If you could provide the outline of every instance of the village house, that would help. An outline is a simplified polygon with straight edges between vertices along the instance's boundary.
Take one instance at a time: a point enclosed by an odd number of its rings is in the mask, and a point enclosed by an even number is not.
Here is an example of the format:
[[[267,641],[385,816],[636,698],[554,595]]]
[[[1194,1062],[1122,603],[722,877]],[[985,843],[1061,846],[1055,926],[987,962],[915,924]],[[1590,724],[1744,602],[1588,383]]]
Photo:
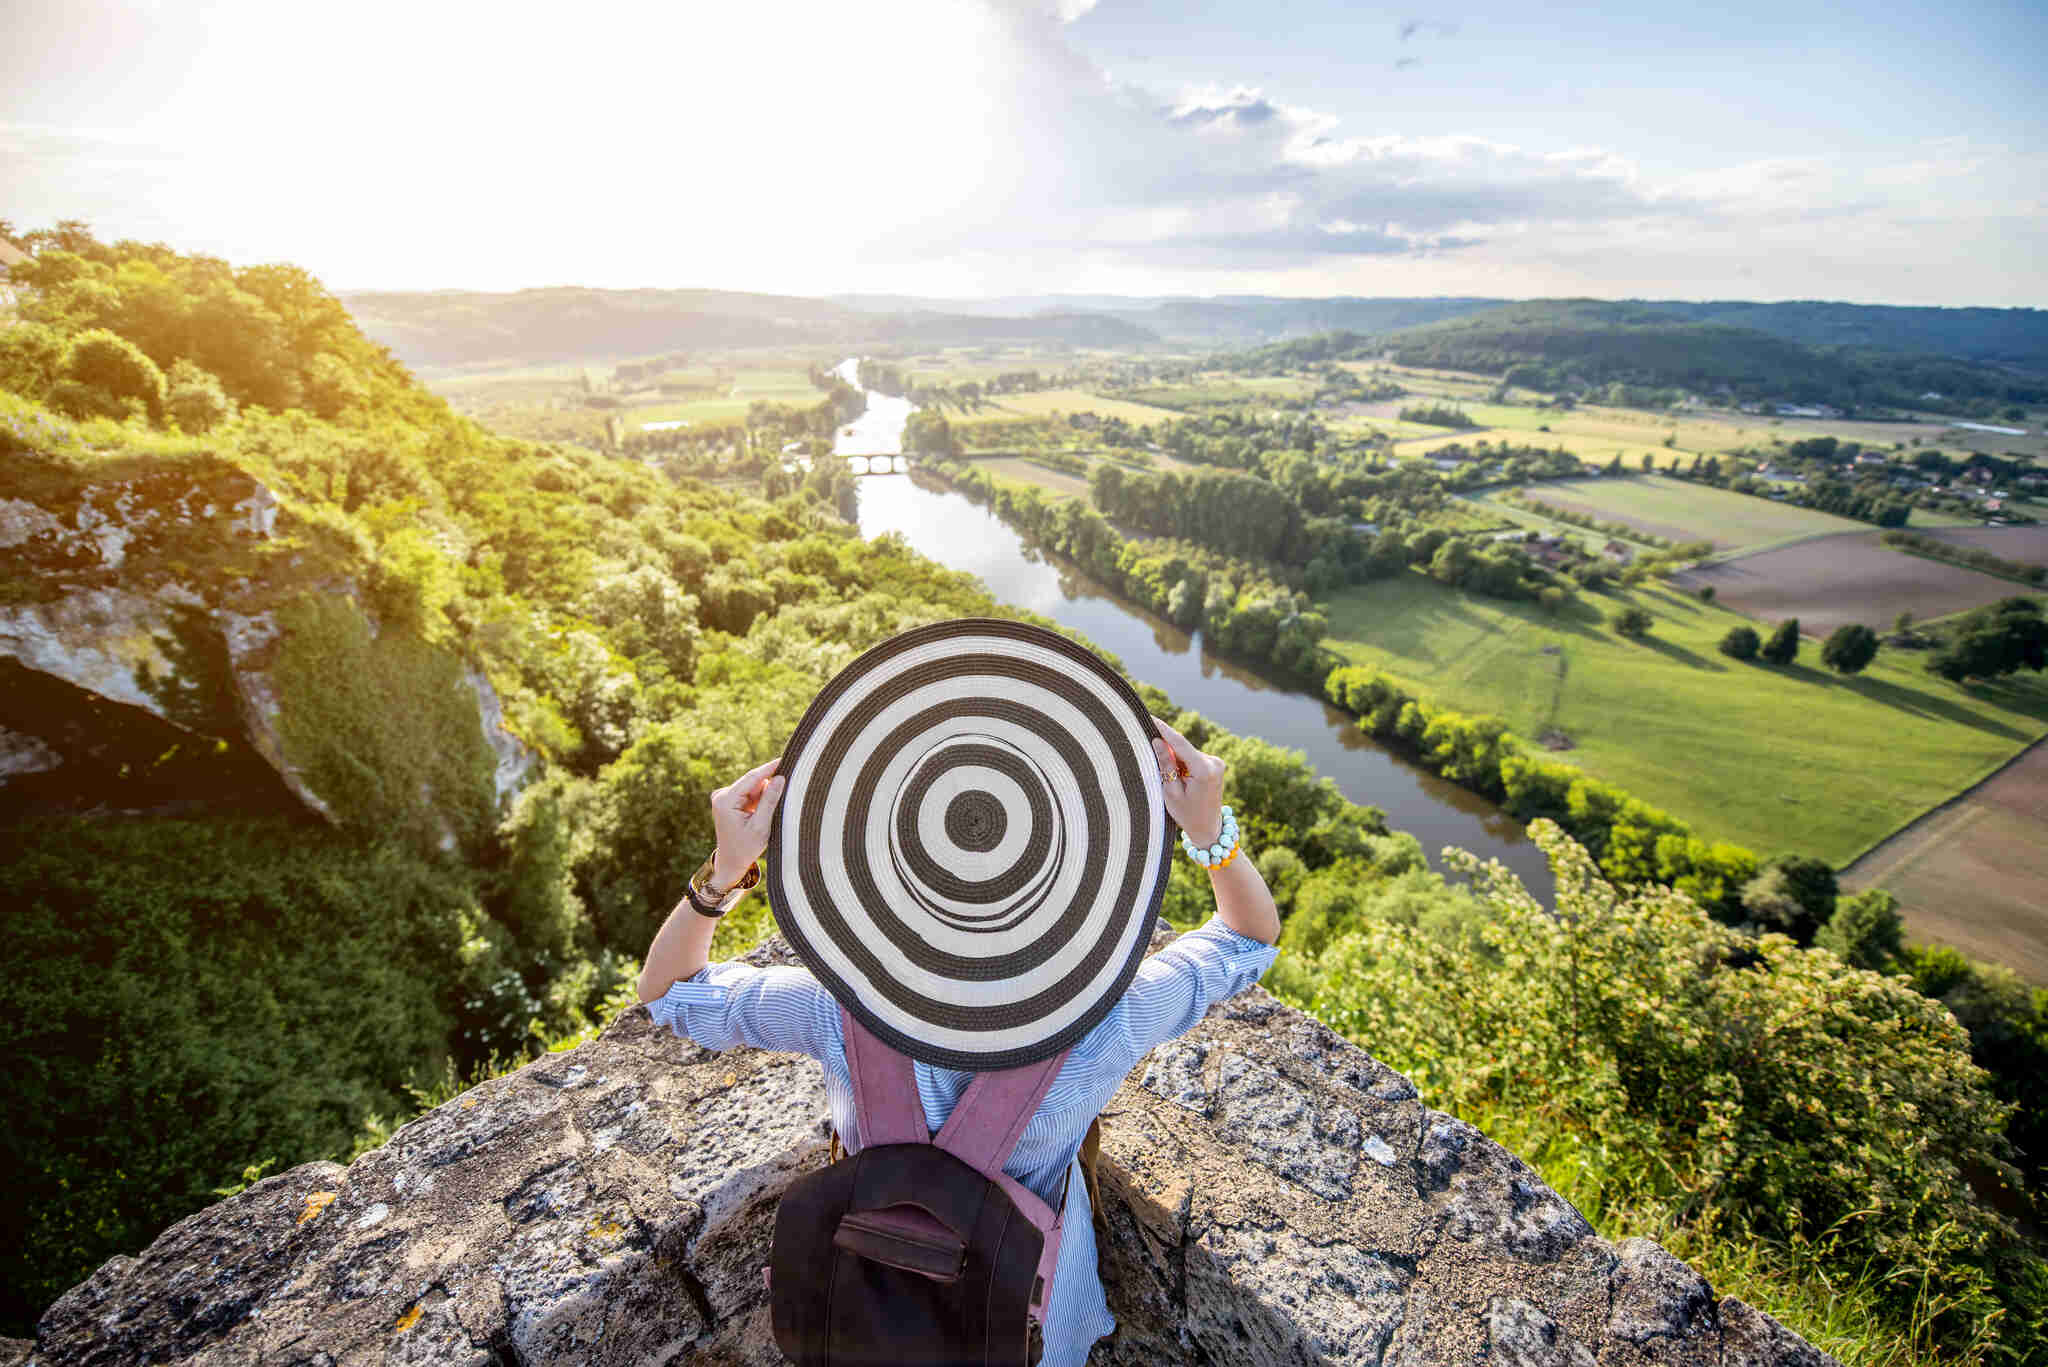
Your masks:
[[[1633,549],[1617,540],[1610,539],[1601,550],[1603,555],[1619,564],[1629,564],[1634,557]]]

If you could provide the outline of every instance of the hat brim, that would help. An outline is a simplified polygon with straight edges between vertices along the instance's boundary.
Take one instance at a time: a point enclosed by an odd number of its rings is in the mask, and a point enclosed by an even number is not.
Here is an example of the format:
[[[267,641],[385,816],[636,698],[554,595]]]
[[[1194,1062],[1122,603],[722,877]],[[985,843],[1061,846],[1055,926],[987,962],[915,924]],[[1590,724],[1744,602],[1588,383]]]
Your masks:
[[[999,619],[973,618],[930,624],[889,639],[857,658],[815,697],[785,750],[779,772],[787,784],[770,835],[766,883],[779,925],[794,951],[842,1005],[893,1048],[934,1065],[977,1071],[1023,1066],[1068,1049],[1104,1018],[1128,986],[1144,956],[1167,883],[1171,846],[1146,709],[1128,682],[1088,650],[1046,629]]]

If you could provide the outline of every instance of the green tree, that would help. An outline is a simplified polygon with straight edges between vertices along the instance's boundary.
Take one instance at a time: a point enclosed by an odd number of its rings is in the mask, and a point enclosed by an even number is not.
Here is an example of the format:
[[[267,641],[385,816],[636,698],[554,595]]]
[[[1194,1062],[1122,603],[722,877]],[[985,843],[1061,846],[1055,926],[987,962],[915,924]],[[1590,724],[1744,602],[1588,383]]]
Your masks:
[[[2048,626],[2038,602],[2022,597],[2011,597],[1971,613],[1953,627],[1950,641],[1928,661],[1926,668],[1956,683],[1968,678],[1992,678],[2026,668],[2037,672],[2048,666]]]
[[[231,416],[234,408],[218,379],[182,357],[172,365],[168,378],[167,414],[185,433],[200,434],[209,431]]]
[[[1833,951],[1852,966],[1887,973],[1895,967],[1903,950],[1903,923],[1895,896],[1881,889],[1870,889],[1852,896],[1840,898],[1831,917],[1815,937],[1815,946]]]
[[[1612,624],[1616,632],[1632,639],[1642,639],[1647,637],[1654,626],[1655,619],[1650,612],[1639,606],[1631,605],[1617,612],[1612,619]]]
[[[1777,931],[1803,945],[1811,943],[1819,929],[1829,921],[1836,909],[1838,887],[1833,867],[1821,859],[1799,855],[1782,855],[1770,860],[1742,890],[1741,901],[1752,922],[1766,931]]]
[[[1730,629],[1722,638],[1718,648],[1725,655],[1741,661],[1752,661],[1758,656],[1761,643],[1757,631],[1746,625],[1740,625]]]
[[[1877,634],[1870,628],[1860,624],[1845,624],[1832,632],[1822,647],[1822,662],[1838,674],[1851,675],[1863,670],[1877,654],[1879,644]]]
[[[76,335],[67,346],[62,367],[63,377],[121,400],[133,400],[153,419],[161,414],[166,396],[166,379],[157,365],[130,341],[104,328],[94,328]]]
[[[9,1115],[0,1142],[11,1191],[0,1212],[0,1322],[22,1326],[105,1259],[141,1249],[169,1223],[204,1206],[247,1164],[275,1158],[280,1168],[326,1155],[343,1156],[366,1116],[403,1108],[406,1084],[439,1072],[448,1053],[454,1006],[484,985],[462,977],[460,945],[480,924],[463,877],[384,846],[365,846],[304,823],[148,818],[117,822],[66,816],[0,826],[0,891],[8,908],[8,942],[0,954],[0,984],[11,1007],[0,1024],[0,1051],[11,1061]]]
[[[41,399],[62,375],[65,348],[63,336],[57,329],[35,322],[18,322],[0,329],[0,389],[31,399]]]
[[[1762,648],[1761,657],[1767,662],[1778,665],[1788,665],[1796,660],[1800,644],[1798,618],[1789,618],[1779,624]]]

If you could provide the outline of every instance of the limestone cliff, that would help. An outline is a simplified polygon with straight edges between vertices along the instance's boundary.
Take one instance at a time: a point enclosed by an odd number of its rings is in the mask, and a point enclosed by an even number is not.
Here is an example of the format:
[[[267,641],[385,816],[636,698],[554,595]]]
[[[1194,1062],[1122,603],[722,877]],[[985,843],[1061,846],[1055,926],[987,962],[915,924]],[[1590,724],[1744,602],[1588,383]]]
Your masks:
[[[584,1047],[538,1061],[442,1105],[351,1165],[306,1164],[181,1221],[135,1258],[114,1258],[46,1311],[24,1359],[33,1364],[249,1363],[769,1364],[781,1361],[768,1330],[762,1277],[777,1196],[793,1176],[824,1164],[828,1142],[820,1070],[810,1059],[742,1050],[713,1054],[663,1032],[637,1007]],[[1120,1330],[1091,1359],[1104,1364],[1409,1363],[1799,1365],[1832,1362],[1768,1316],[1714,1290],[1695,1272],[1646,1239],[1609,1244],[1525,1165],[1462,1122],[1424,1106],[1408,1081],[1316,1022],[1254,988],[1145,1060],[1105,1113],[1102,1270]]]
[[[0,485],[0,779],[0,805],[150,807],[219,800],[274,811],[282,801],[334,820],[334,806],[284,742],[274,665],[280,643],[279,607],[304,592],[360,600],[358,584],[333,572],[332,560],[281,540],[291,519],[269,488],[232,464],[205,459],[174,463],[140,462],[101,479],[47,470],[26,458]],[[472,667],[462,673],[494,764],[493,787],[499,804],[530,774],[536,760],[504,727],[499,700],[485,674]]]

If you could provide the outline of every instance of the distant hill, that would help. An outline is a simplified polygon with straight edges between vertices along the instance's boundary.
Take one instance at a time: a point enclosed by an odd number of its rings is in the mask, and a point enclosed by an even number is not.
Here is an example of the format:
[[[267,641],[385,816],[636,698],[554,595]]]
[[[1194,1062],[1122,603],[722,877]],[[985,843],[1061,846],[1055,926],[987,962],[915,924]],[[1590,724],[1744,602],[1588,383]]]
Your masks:
[[[1956,405],[2048,402],[2048,378],[1974,361],[1865,346],[1814,346],[1749,327],[1686,320],[1666,304],[1588,300],[1548,300],[1516,303],[1383,335],[1365,345],[1404,364],[1438,366],[1508,376],[1529,387],[1555,389],[1611,384],[1731,394],[1744,398],[1829,403],[1851,409],[1878,406],[1952,407]]]
[[[1115,318],[1175,344],[1219,348],[1241,347],[1328,331],[1377,332],[1449,318],[1498,305],[1502,300],[1469,298],[1294,298],[1256,295],[1140,297],[1097,295],[1048,295],[956,300],[894,295],[840,295],[834,301],[862,311],[889,312],[928,310],[1020,317],[1086,312]]]
[[[2012,366],[2048,374],[2048,309],[1944,308],[1879,306],[1813,301],[1766,303],[1727,301],[1699,303],[1656,301],[1649,306],[1689,321],[1750,328],[1811,345],[1872,348],[1937,355]]]
[[[1728,329],[1811,348],[1876,350],[2009,367],[2048,376],[2048,310],[1871,306],[1823,302],[1504,300],[1468,297],[1403,298],[1228,296],[1019,295],[975,300],[860,294],[815,298],[717,290],[610,290],[558,287],[511,292],[364,292],[340,296],[364,331],[410,364],[423,366],[606,359],[672,349],[821,344],[927,346],[1027,343],[1133,348],[1162,343],[1204,349],[1235,349],[1334,332],[1379,336],[1483,317],[1494,332],[1505,317],[1558,321],[1570,334],[1596,316],[1601,326],[1624,326],[1639,343],[1659,326]],[[1707,369],[1719,378],[1735,360],[1730,339],[1710,342],[1706,333],[1658,334],[1688,337],[1687,351],[1721,354]],[[1740,372],[1784,358],[1802,375],[1819,364],[1810,356],[1769,348],[1735,367]],[[1824,386],[1840,389],[1841,366],[1820,363]],[[1527,353],[1527,336],[1511,344],[1519,357]],[[1936,377],[1922,388],[1953,392]],[[1574,356],[1584,353],[1584,340],[1565,346]]]
[[[356,293],[340,296],[362,331],[414,366],[605,359],[673,349],[797,345],[965,345],[1012,342],[1134,348],[1157,341],[1153,333],[1132,323],[1102,314],[1058,313],[1029,316],[978,316],[934,311],[866,312],[830,300],[715,290],[609,290],[557,287],[502,293],[456,291]]]
[[[1494,298],[1457,297],[1407,298],[1216,296],[1123,297],[1099,295],[1016,296],[973,301],[928,299],[909,296],[843,295],[834,301],[862,311],[897,312],[918,309],[1021,317],[1047,311],[1104,313],[1139,326],[1174,344],[1225,347],[1249,346],[1334,331],[1374,334],[1472,315],[1518,302]],[[1814,301],[1788,302],[1635,300],[1620,302],[1686,322],[1741,327],[1807,345],[1864,347],[2005,365],[2048,374],[2048,310],[2030,309],[1893,307]]]

